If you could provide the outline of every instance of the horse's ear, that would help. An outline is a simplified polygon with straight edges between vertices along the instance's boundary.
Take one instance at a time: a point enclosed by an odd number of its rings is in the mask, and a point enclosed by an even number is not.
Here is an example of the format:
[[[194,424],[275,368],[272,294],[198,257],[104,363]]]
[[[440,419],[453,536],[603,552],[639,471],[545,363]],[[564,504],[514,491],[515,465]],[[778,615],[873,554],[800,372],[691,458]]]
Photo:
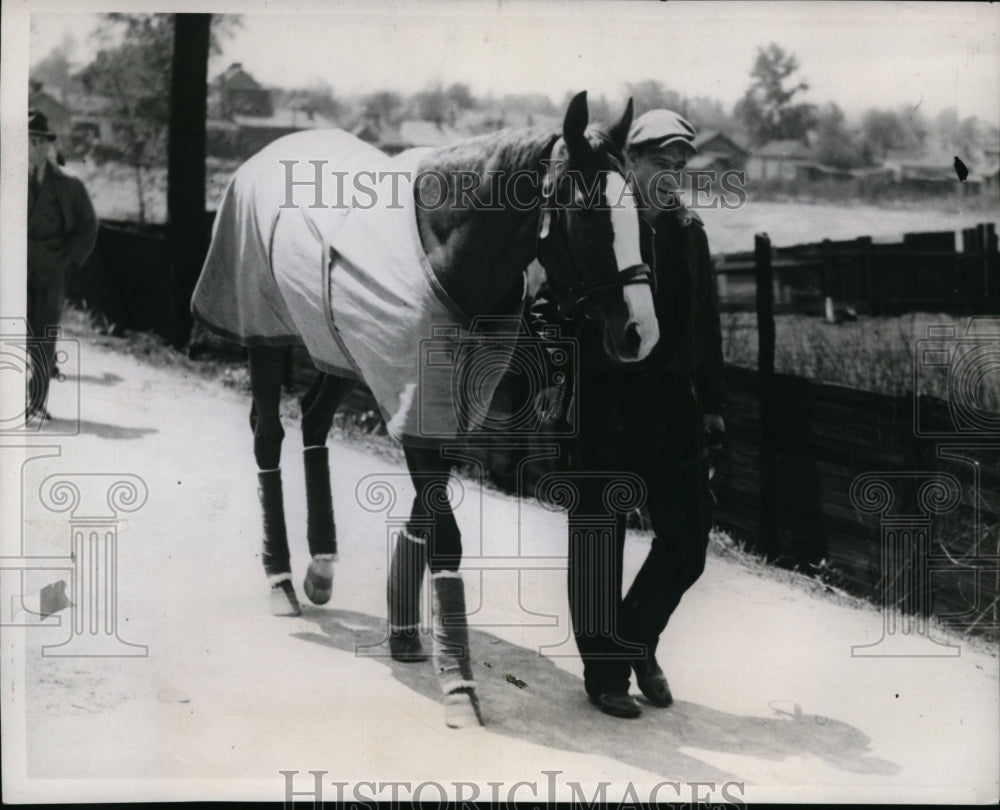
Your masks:
[[[609,129],[609,134],[612,142],[619,151],[624,151],[633,118],[633,99],[630,97],[623,115],[619,121]]]
[[[570,154],[572,155],[586,149],[588,145],[584,134],[589,120],[589,114],[586,91],[582,91],[573,97],[567,109],[563,125],[563,136]]]

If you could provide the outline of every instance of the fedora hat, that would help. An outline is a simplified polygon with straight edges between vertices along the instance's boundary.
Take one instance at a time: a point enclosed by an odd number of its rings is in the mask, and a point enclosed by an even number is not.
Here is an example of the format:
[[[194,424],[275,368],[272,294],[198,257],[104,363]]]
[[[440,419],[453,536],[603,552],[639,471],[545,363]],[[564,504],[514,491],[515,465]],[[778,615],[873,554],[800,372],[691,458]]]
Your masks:
[[[29,122],[29,135],[41,135],[52,141],[56,140],[57,135],[49,130],[47,118],[42,112],[33,109],[28,112]]]

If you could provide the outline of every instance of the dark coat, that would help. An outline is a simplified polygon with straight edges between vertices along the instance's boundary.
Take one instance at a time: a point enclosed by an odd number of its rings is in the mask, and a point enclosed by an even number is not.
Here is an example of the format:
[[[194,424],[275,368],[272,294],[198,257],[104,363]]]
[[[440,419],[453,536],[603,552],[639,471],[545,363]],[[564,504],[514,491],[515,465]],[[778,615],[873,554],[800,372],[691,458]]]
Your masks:
[[[53,164],[48,163],[35,200],[29,199],[28,222],[28,273],[47,283],[58,273],[66,274],[82,265],[95,247],[98,225],[92,204],[82,182],[78,179],[66,174]]]

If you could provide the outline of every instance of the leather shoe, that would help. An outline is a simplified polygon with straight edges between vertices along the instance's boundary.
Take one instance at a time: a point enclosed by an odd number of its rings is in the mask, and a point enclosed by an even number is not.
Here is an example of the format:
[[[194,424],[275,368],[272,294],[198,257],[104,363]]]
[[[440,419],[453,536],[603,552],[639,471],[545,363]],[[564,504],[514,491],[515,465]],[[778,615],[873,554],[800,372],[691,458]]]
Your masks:
[[[654,656],[651,654],[642,661],[633,663],[639,689],[649,702],[656,706],[664,708],[669,706],[673,703],[673,699],[668,682],[662,670],[658,664]]]
[[[610,691],[588,696],[590,701],[604,713],[618,718],[636,718],[640,716],[641,710],[639,706],[627,692],[615,692]]]

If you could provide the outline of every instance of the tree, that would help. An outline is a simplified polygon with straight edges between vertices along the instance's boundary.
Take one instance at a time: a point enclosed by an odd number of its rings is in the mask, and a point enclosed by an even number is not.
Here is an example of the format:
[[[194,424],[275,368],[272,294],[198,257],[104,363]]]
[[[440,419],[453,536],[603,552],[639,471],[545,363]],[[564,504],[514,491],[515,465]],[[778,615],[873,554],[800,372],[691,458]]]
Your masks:
[[[337,97],[331,85],[324,81],[316,79],[306,88],[290,90],[276,88],[271,91],[272,99],[276,108],[294,108],[321,115],[333,121],[338,121],[345,117],[347,110],[345,103]]]
[[[468,85],[463,83],[453,83],[444,92],[445,97],[449,103],[459,110],[463,110],[474,109],[477,105],[476,99],[472,94]]]
[[[367,117],[386,123],[395,123],[400,115],[404,105],[402,97],[398,93],[390,91],[378,91],[364,97],[362,101],[363,114]]]
[[[687,118],[697,131],[702,132],[716,130],[732,133],[736,128],[736,124],[730,115],[726,113],[721,103],[716,99],[700,96],[686,99]]]
[[[816,116],[816,135],[815,154],[817,162],[842,169],[856,168],[866,163],[860,135],[849,129],[842,111],[836,104],[831,103],[824,106]]]
[[[805,81],[797,80],[795,76],[799,68],[798,59],[792,54],[787,54],[778,44],[772,43],[765,48],[759,48],[751,74],[752,81],[744,96],[736,105],[733,113],[746,127],[753,141],[759,143],[777,139],[803,140],[815,120],[815,107],[807,103],[794,103],[797,96],[810,87]]]
[[[76,43],[72,33],[67,33],[60,44],[56,46],[30,69],[30,75],[31,79],[40,83],[47,88],[52,88],[57,91],[61,101],[65,103],[73,86],[71,57],[76,48]]]
[[[904,149],[914,141],[913,137],[907,130],[902,117],[899,113],[889,110],[870,109],[862,116],[862,141],[864,149],[871,161],[884,161],[891,150]]]
[[[686,107],[684,98],[676,91],[668,89],[660,82],[656,80],[645,80],[626,84],[626,97],[632,97],[635,115],[638,116],[652,109],[670,109],[682,115],[686,114]]]
[[[439,126],[447,122],[454,123],[455,117],[455,109],[440,84],[435,84],[416,94],[413,100],[413,113],[420,119],[436,122]]]
[[[95,36],[102,45],[92,62],[76,76],[87,92],[105,98],[108,105],[105,113],[112,121],[126,162],[133,167],[139,202],[139,220],[145,222],[144,173],[151,166],[164,164],[166,156],[171,74],[174,42],[174,14],[106,14]],[[229,33],[240,23],[237,17],[218,17],[210,41],[210,50],[219,52],[219,37]]]

